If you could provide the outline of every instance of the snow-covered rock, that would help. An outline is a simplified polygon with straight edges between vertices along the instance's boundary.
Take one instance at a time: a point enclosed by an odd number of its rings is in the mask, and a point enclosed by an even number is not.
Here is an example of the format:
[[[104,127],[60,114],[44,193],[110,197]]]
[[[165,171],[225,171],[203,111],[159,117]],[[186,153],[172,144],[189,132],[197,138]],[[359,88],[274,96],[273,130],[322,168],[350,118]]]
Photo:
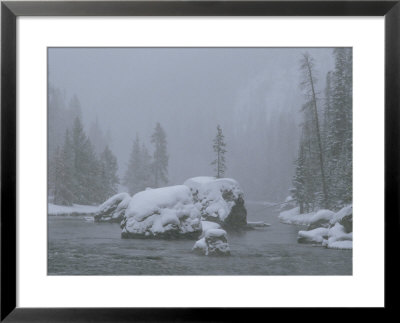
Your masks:
[[[211,229],[221,229],[221,227],[218,223],[214,222],[206,221],[201,221],[202,227],[202,233],[200,237],[204,237],[206,232]]]
[[[349,233],[353,231],[353,226],[352,215],[353,211],[352,209],[352,205],[348,205],[336,213],[335,214],[330,221],[332,225],[336,223],[340,223],[344,228],[345,232]]]
[[[298,233],[298,237],[297,241],[300,243],[317,243],[322,244],[323,240],[328,238],[329,229],[328,228],[320,227],[322,228],[317,228],[307,231],[299,231]]]
[[[130,201],[124,217],[121,223],[122,233],[122,238],[163,238],[167,239],[188,238],[196,238],[201,234],[202,230],[200,212],[193,202],[192,195],[189,188],[184,185],[177,185],[168,187],[146,190],[138,193],[133,196]]]
[[[321,209],[323,210],[318,210],[312,217],[309,226],[308,230],[312,230],[316,228],[322,227],[326,228],[330,226],[330,222],[333,217],[335,214],[333,211],[325,209]]]
[[[94,216],[95,222],[116,222],[120,223],[124,216],[127,208],[132,197],[127,193],[120,193],[113,196],[106,201],[101,205],[99,206],[98,210]]]
[[[352,249],[352,243],[353,237],[352,232],[348,233],[345,230],[344,226],[342,225],[338,222],[336,222],[329,230],[327,239],[323,240],[322,245],[328,248],[335,249]]]
[[[244,203],[243,192],[238,183],[235,179],[226,178],[204,177],[193,177],[184,182],[184,185],[190,188],[190,190],[193,196],[193,199],[201,214],[202,220],[214,222],[221,224],[225,228],[241,228],[246,226],[247,222],[247,212]]]
[[[298,243],[317,243],[332,249],[352,249],[352,241],[353,237],[352,230],[352,205],[348,205],[335,213],[328,210],[321,210],[316,213],[313,218],[314,221],[310,223],[309,230],[305,231],[298,231]],[[319,225],[319,228],[314,226]]]
[[[212,256],[230,256],[230,250],[229,245],[227,241],[227,234],[225,230],[219,229],[208,229],[205,233],[203,238],[202,238],[196,242],[192,250],[196,253],[201,255]]]

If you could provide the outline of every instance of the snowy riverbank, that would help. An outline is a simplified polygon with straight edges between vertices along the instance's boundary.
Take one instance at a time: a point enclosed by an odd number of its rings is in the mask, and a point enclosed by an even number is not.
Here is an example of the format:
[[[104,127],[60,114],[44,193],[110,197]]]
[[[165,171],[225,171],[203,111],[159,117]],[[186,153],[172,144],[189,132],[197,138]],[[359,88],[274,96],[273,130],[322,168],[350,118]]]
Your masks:
[[[352,239],[353,241],[352,214],[352,204],[344,207],[336,213],[329,210],[318,210],[320,211],[304,214],[299,214],[299,208],[297,207],[280,213],[278,217],[282,223],[308,226],[308,230],[300,230],[298,233],[298,243],[307,243],[320,244],[326,248],[335,249],[353,249]]]
[[[51,216],[69,216],[86,215],[84,216],[93,215],[98,210],[98,206],[83,205],[75,204],[71,205],[73,206],[67,206],[57,205],[50,203],[48,205],[48,215]]]

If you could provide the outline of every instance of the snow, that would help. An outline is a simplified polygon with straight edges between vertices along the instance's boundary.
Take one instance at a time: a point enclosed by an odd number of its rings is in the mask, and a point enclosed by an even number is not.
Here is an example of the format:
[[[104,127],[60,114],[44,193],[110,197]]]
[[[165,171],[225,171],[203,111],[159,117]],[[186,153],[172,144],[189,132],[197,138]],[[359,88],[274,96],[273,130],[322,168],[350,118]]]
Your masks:
[[[348,250],[353,249],[353,242],[350,240],[347,240],[343,241],[337,241],[333,242],[326,246],[330,249],[335,249]]]
[[[311,230],[298,232],[298,242],[302,243],[307,242],[312,242],[319,243],[327,248],[334,249],[352,249],[353,232],[346,232],[345,224],[341,225],[346,222],[342,222],[346,216],[351,218],[347,220],[351,222],[352,210],[352,206],[349,205],[344,207],[336,213],[328,210],[321,210],[314,214],[313,219],[314,221],[310,224],[318,223],[322,226]],[[330,226],[327,228],[323,227],[321,220],[328,222]]]
[[[92,214],[94,213],[98,210],[98,206],[83,205],[75,204],[71,205],[73,206],[65,206],[49,203],[48,206],[48,215],[77,215]]]
[[[109,217],[113,219],[121,217],[125,211],[128,206],[131,199],[130,195],[127,193],[120,193],[113,196],[99,206],[97,212],[100,216],[103,215],[108,215]]]
[[[328,236],[329,230],[328,228],[318,228],[308,231],[299,231],[298,234],[298,241],[301,242],[309,242],[322,243],[324,240],[323,236]]]
[[[295,201],[294,200],[293,197],[289,195],[290,196],[287,196],[284,202],[286,203],[291,202]]]
[[[305,214],[299,214],[299,207],[296,207],[289,210],[281,212],[278,217],[282,223],[290,224],[303,225],[310,225],[312,222],[315,215],[315,212],[313,212]]]
[[[119,208],[126,208],[128,205],[131,198],[129,194],[127,193],[120,193],[113,196],[99,206],[99,212],[107,212],[113,205],[114,204],[119,201],[118,209]]]
[[[201,237],[204,237],[206,232],[207,231],[211,229],[219,229],[222,227],[217,223],[209,221],[201,221],[202,229],[202,233]]]
[[[196,205],[201,212],[203,219],[214,218],[222,223],[230,214],[232,209],[236,204],[235,201],[243,196],[243,192],[238,183],[238,182],[233,179],[229,178],[201,177],[196,177],[188,179],[183,184],[190,188],[196,203]],[[230,195],[224,198],[224,194]]]
[[[230,191],[234,194],[234,198],[238,198],[243,192],[236,180],[229,178],[222,178],[208,177],[202,176],[204,177],[197,177],[191,178],[185,181],[184,185],[188,186],[192,190],[197,190],[199,193],[199,195],[216,199],[220,197],[222,191]]]
[[[219,229],[210,229],[205,232],[205,238],[211,238],[211,237],[216,238],[225,237],[226,239],[226,234],[227,234],[225,230]]]
[[[328,247],[326,248],[345,249],[350,249],[348,248],[344,248],[347,247],[352,246],[352,241],[353,237],[352,233],[346,233],[343,226],[337,222],[333,227],[329,229],[328,238],[328,239],[323,241],[322,245]]]
[[[163,209],[169,209],[173,208],[180,209],[185,205],[192,204],[192,197],[189,189],[183,185],[173,186],[147,190],[136,193],[132,198],[127,209],[126,214],[128,218],[134,217],[137,221],[141,221],[147,217]]]
[[[353,209],[352,210],[352,205],[350,205],[343,207],[341,210],[336,213],[335,214],[331,219],[331,224],[333,224],[340,221],[345,217],[351,215],[352,215]]]
[[[230,250],[229,245],[227,241],[227,234],[225,230],[219,229],[209,229],[205,232],[205,236],[198,240],[194,245],[191,250],[201,255],[212,256],[226,256],[230,255]]]
[[[207,255],[208,251],[207,244],[204,237],[197,241],[196,242],[192,249],[194,251],[196,250],[203,253]]]
[[[278,217],[282,223],[290,224],[303,225],[310,225],[316,223],[320,221],[326,221],[328,224],[335,214],[333,211],[323,209],[316,212],[312,212],[304,214],[299,214],[299,207],[296,207],[289,210],[281,212]]]
[[[318,211],[317,211],[311,219],[311,223],[315,223],[320,221],[324,221],[329,222],[333,217],[335,213],[334,212],[330,210],[323,209]]]
[[[188,187],[184,185],[178,185],[167,187],[147,190],[138,193],[133,196],[130,201],[122,224],[124,233],[139,235],[144,235],[148,237],[159,235],[168,232],[178,233],[180,234],[201,232],[201,228],[200,213],[193,203],[192,199],[192,195]]]

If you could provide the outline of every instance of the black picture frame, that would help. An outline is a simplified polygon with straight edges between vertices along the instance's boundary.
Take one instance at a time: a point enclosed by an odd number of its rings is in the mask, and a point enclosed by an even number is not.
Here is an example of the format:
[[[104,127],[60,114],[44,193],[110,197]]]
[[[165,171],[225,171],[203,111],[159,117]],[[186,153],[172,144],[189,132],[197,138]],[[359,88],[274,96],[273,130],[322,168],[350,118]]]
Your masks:
[[[90,321],[103,322],[152,321],[235,321],[240,317],[237,312],[245,309],[237,309],[153,308],[60,308],[56,309],[44,308],[16,308],[17,291],[16,278],[16,209],[17,205],[16,194],[17,185],[16,168],[16,137],[17,133],[16,122],[16,19],[20,16],[385,16],[385,22],[385,309],[396,308],[395,298],[390,296],[390,289],[398,285],[398,274],[393,273],[397,268],[395,261],[399,252],[395,248],[397,244],[395,238],[399,236],[399,208],[400,204],[399,183],[399,154],[400,62],[400,2],[396,1],[93,1],[65,2],[49,1],[43,2],[29,1],[2,1],[1,6],[1,321],[12,322],[79,322]],[[252,312],[250,318],[265,314],[260,312],[265,309],[246,309]]]

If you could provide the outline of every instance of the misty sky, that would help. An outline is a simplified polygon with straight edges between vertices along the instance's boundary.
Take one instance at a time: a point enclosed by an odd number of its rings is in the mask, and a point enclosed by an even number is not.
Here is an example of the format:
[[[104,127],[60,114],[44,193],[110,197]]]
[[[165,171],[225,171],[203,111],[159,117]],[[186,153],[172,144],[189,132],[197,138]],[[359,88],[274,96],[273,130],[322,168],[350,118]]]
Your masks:
[[[318,88],[322,96],[325,74],[333,68],[332,48],[326,48],[100,48],[50,48],[49,53],[49,84],[64,91],[67,99],[76,94],[82,106],[83,120],[86,130],[97,119],[105,134],[108,130],[112,137],[111,148],[118,159],[121,176],[125,171],[133,140],[137,133],[151,151],[150,137],[156,122],[160,122],[166,133],[168,143],[170,184],[179,184],[189,177],[204,175],[214,175],[213,168],[210,164],[213,159],[212,140],[215,135],[217,123],[221,125],[227,144],[227,177],[233,177],[239,181],[250,198],[272,200],[280,199],[290,186],[293,159],[297,150],[300,116],[299,112],[304,99],[299,86],[300,81],[299,62],[302,53],[307,51],[314,57],[319,80]]]

